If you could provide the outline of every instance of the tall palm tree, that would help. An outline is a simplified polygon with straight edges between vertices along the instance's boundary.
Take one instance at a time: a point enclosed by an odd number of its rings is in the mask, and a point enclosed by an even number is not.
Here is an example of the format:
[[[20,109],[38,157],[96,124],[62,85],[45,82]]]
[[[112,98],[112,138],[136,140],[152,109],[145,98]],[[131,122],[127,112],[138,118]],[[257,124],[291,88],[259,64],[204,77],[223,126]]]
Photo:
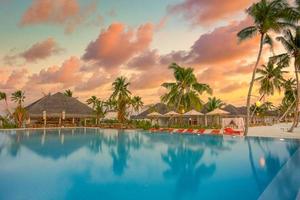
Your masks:
[[[262,65],[262,68],[258,68],[257,70],[257,74],[261,75],[257,78],[254,80],[259,82],[259,92],[261,96],[260,95],[259,101],[263,101],[261,100],[266,96],[274,95],[275,91],[276,91],[280,92],[282,88],[285,81],[284,76],[283,78],[284,73],[287,73],[287,71],[283,71],[283,68],[287,66],[285,65],[277,64],[274,59],[270,58],[267,64],[268,65]],[[255,110],[252,110],[251,119],[252,119],[258,106],[254,105],[256,106],[252,107]]]
[[[210,112],[216,109],[220,108],[226,104],[220,99],[218,99],[215,97],[212,98],[210,97],[209,96],[208,101],[206,105],[207,107],[207,111]]]
[[[22,127],[24,121],[26,117],[26,112],[25,108],[23,108],[22,104],[24,101],[26,97],[25,96],[25,92],[19,90],[13,93],[12,92],[11,100],[17,103],[18,105],[15,110],[13,114],[13,116],[15,120],[18,125],[19,128]]]
[[[128,88],[128,87],[130,84],[125,77],[121,76],[122,77],[119,77],[114,81],[112,85],[113,87],[113,92],[110,98],[111,99],[116,101],[117,103],[118,120],[123,123],[126,119],[126,111],[127,107],[130,102],[130,97],[131,93]]]
[[[257,69],[257,72],[260,76],[258,78],[254,79],[259,82],[259,92],[262,100],[267,94],[267,96],[274,95],[275,91],[279,91],[280,92],[285,81],[285,80],[283,76],[288,71],[283,71],[283,67],[280,65],[276,65],[276,67],[274,63],[275,62],[269,61],[267,65],[262,65],[262,68]]]
[[[296,85],[296,80],[291,78],[287,80],[286,80],[283,85],[284,91],[284,96],[281,102],[281,105],[279,106],[279,110],[282,114],[278,121],[280,122],[286,115],[290,113],[293,108],[295,108],[296,96],[297,96]]]
[[[297,88],[297,93],[295,106],[294,123],[293,123],[291,128],[290,128],[289,132],[293,132],[293,130],[297,123],[299,119],[299,96],[300,92],[298,71],[300,70],[300,27],[296,27],[296,33],[293,35],[291,30],[285,30],[283,36],[277,37],[277,40],[281,42],[287,53],[283,54],[282,53],[279,57],[287,63],[289,64],[289,63],[292,57],[294,60],[294,67],[296,80]]]
[[[288,23],[284,20],[291,19],[287,17],[287,13],[288,3],[284,0],[260,0],[259,2],[255,3],[249,7],[246,11],[248,15],[252,17],[254,24],[251,26],[247,27],[240,31],[237,35],[240,41],[252,38],[258,34],[260,35],[260,39],[259,50],[255,65],[253,69],[251,81],[249,87],[247,98],[247,111],[245,131],[245,135],[247,135],[248,131],[250,115],[250,107],[252,91],[255,79],[255,75],[259,64],[263,49],[264,44],[268,44],[272,46],[273,42],[269,34],[270,31],[278,32],[290,25],[290,23]]]
[[[66,89],[68,90],[65,90],[64,95],[68,97],[73,97],[73,93],[70,89]]]
[[[24,92],[20,90],[17,91],[13,93],[12,92],[11,100],[17,103],[18,105],[18,106],[22,107],[22,103],[23,103],[26,97],[25,96],[25,92]]]
[[[92,107],[94,110],[97,104],[98,104],[100,100],[95,96],[91,96],[88,100],[87,98],[87,101],[86,101],[88,105],[92,105]]]
[[[10,112],[8,106],[7,96],[5,92],[1,92],[0,90],[0,101],[3,101],[1,100],[5,101],[6,107],[7,112],[10,114]]]
[[[103,118],[104,118],[107,111],[104,106],[104,103],[103,102],[98,100],[96,103],[95,107],[94,108],[96,116],[97,122],[98,123],[102,117]]]
[[[144,104],[141,97],[139,96],[134,96],[131,100],[131,105],[132,103],[133,110],[137,112],[138,111],[142,108]]]
[[[190,110],[191,108],[200,109],[203,103],[199,97],[199,96],[205,92],[212,94],[212,90],[209,85],[198,82],[196,77],[192,68],[185,68],[180,66],[174,63],[169,66],[169,69],[172,69],[176,82],[166,83],[161,84],[163,87],[169,90],[166,94],[161,97],[161,101],[168,104],[168,106],[173,108],[180,112],[184,110]]]

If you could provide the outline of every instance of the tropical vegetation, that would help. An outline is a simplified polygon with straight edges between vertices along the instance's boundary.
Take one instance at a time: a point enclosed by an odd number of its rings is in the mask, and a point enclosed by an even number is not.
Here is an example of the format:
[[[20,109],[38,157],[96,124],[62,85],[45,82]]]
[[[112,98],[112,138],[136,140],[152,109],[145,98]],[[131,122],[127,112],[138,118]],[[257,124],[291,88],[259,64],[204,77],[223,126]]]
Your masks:
[[[189,67],[188,68],[182,67],[176,64],[177,63],[172,63],[169,67],[169,69],[173,70],[173,75],[175,79],[175,82],[167,82],[162,84],[162,87],[166,88],[169,91],[161,97],[161,101],[166,104],[170,107],[174,108],[177,112],[182,113],[193,108],[198,110],[202,107],[203,103],[199,96],[205,92],[212,95],[212,90],[209,85],[203,83],[199,83],[194,73],[194,69]]]

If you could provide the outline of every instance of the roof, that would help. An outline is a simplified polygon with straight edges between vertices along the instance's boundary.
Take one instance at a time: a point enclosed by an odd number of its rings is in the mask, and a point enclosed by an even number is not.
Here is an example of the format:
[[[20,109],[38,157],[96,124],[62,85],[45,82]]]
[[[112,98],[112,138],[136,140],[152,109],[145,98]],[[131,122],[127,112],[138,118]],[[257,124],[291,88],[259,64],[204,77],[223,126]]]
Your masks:
[[[33,117],[42,117],[43,115],[43,111],[46,111],[46,115],[50,117],[59,117],[64,110],[65,112],[66,117],[92,117],[94,116],[94,112],[92,108],[81,102],[77,99],[73,97],[68,97],[62,93],[59,92],[53,95],[49,95],[45,96],[40,99],[29,105],[25,108],[30,116]]]
[[[170,111],[170,112],[164,114],[164,116],[179,116],[180,114],[174,111]]]
[[[191,111],[185,113],[184,116],[199,116],[204,115],[204,114],[195,110],[191,110]]]
[[[157,112],[153,112],[149,114],[148,113],[147,117],[159,117],[163,116],[163,115]]]
[[[149,105],[144,107],[147,107],[147,109],[139,114],[134,116],[131,116],[131,119],[143,119],[147,118],[148,114],[149,114],[153,112],[157,112],[163,115],[164,114],[172,110],[170,109],[169,109],[167,105],[162,103],[156,103],[158,104]]]
[[[224,110],[220,109],[216,109],[206,114],[207,115],[225,115],[230,114],[230,113]]]

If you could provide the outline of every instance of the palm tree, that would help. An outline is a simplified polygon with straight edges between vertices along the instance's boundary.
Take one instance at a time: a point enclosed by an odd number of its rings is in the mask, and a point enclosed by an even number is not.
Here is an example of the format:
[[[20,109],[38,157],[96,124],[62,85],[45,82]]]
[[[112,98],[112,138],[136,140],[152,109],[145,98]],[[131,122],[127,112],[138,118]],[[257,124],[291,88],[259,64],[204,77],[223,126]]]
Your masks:
[[[116,100],[109,98],[108,100],[104,102],[106,107],[107,107],[108,110],[116,110],[117,104]]]
[[[291,109],[295,107],[296,98],[297,94],[296,87],[296,81],[297,80],[289,78],[291,79],[286,80],[283,85],[284,91],[284,96],[282,100],[280,107],[279,105],[279,110],[282,114],[278,121],[281,121],[286,115],[290,113]]]
[[[169,90],[166,94],[161,97],[161,101],[168,104],[168,106],[173,108],[180,112],[194,108],[196,109],[200,109],[203,103],[199,97],[199,96],[205,92],[212,94],[212,90],[209,85],[200,83],[198,82],[196,77],[192,68],[185,68],[180,66],[174,63],[169,66],[169,69],[172,69],[176,82],[166,83],[161,84],[163,87]]]
[[[9,114],[10,112],[8,106],[7,96],[5,92],[1,92],[0,90],[0,101],[4,100],[6,105],[6,109]]]
[[[299,81],[298,71],[300,70],[300,27],[298,27],[297,26],[295,35],[292,34],[291,30],[285,30],[283,36],[277,37],[277,40],[280,41],[287,52],[278,56],[280,59],[285,61],[285,64],[289,64],[289,63],[292,57],[294,60],[294,66],[296,81],[297,89],[297,93],[295,105],[296,105],[295,108],[294,121],[291,128],[290,128],[289,132],[293,132],[293,130],[297,123],[299,119],[299,96],[300,92]]]
[[[134,110],[135,111],[137,112],[138,111],[142,108],[144,104],[141,97],[139,96],[135,96],[131,99],[131,103]]]
[[[126,119],[126,111],[127,107],[130,102],[130,97],[131,93],[128,89],[128,87],[130,84],[131,83],[127,82],[126,78],[121,76],[122,77],[119,77],[114,81],[112,85],[113,87],[113,92],[110,98],[111,99],[116,101],[117,103],[118,120],[123,123]]]
[[[92,105],[92,107],[94,110],[96,106],[100,100],[95,96],[91,96],[88,100],[87,98],[87,101],[86,101],[88,105]]]
[[[26,97],[25,96],[25,92],[24,92],[20,90],[17,91],[13,93],[12,92],[11,100],[17,103],[18,105],[18,106],[22,107],[22,103],[23,103]]]
[[[96,103],[95,107],[94,108],[96,116],[97,122],[97,124],[96,122],[97,125],[100,120],[100,118],[104,118],[107,111],[104,106],[104,103],[103,102],[98,100]]]
[[[25,120],[26,116],[26,112],[25,108],[22,107],[22,103],[24,102],[25,98],[25,92],[19,90],[13,93],[12,92],[11,100],[17,103],[18,105],[15,110],[13,114],[13,118],[14,117],[16,122],[18,125],[18,127],[22,127],[23,121]]]
[[[255,76],[257,69],[262,53],[264,44],[268,44],[272,46],[272,40],[269,34],[270,31],[274,31],[277,32],[281,31],[284,27],[290,26],[290,23],[285,22],[285,19],[291,19],[287,17],[288,11],[287,13],[288,3],[284,0],[260,0],[259,2],[255,3],[246,10],[247,14],[253,18],[254,24],[251,26],[247,27],[240,31],[237,35],[240,41],[252,38],[258,34],[260,35],[260,41],[259,50],[256,62],[253,69],[251,81],[249,87],[247,98],[247,111],[245,131],[245,135],[247,135],[248,131],[250,115],[250,107],[252,91],[255,79]]]
[[[271,58],[270,57],[268,64],[266,65],[262,65],[262,68],[258,68],[256,73],[261,75],[257,78],[254,80],[259,82],[259,92],[261,96],[260,95],[259,101],[261,101],[267,94],[267,96],[274,95],[275,91],[276,91],[280,92],[285,81],[284,77],[283,76],[284,73],[287,73],[287,71],[282,71],[282,69],[287,66],[279,64],[275,65],[275,60]],[[256,106],[252,107],[255,110],[252,110],[251,119],[252,119],[258,106],[254,105]]]
[[[207,111],[210,112],[216,109],[220,108],[226,104],[220,99],[218,99],[215,97],[212,98],[210,97],[209,96],[208,101],[206,105],[207,107]]]
[[[66,89],[68,90],[65,90],[64,95],[68,97],[73,97],[73,93],[70,89]]]

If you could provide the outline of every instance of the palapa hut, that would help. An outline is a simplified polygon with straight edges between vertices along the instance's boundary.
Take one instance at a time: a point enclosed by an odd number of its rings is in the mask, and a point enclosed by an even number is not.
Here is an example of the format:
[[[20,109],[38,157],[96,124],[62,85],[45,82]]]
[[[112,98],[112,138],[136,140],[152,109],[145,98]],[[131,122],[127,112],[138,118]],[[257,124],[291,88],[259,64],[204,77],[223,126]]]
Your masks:
[[[85,125],[88,118],[94,118],[94,111],[88,106],[77,99],[73,97],[69,97],[59,92],[53,95],[48,95],[27,106],[26,108],[29,119],[27,122],[27,125],[31,125],[58,126],[70,126],[79,125],[80,122],[83,121]]]

